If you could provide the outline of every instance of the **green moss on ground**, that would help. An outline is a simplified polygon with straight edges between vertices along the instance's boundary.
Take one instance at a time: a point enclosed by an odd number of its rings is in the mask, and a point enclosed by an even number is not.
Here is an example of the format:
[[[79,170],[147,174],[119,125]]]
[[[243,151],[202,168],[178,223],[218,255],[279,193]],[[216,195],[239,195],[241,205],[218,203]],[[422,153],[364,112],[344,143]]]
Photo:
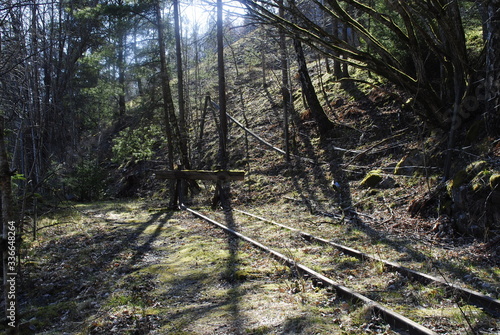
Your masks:
[[[37,242],[32,243],[29,251],[31,256],[23,289],[27,293],[21,315],[25,328],[35,333],[56,334],[137,334],[195,334],[206,335],[220,332],[233,333],[237,330],[249,334],[274,334],[286,329],[304,334],[323,334],[338,333],[349,325],[342,313],[342,307],[332,310],[344,303],[325,290],[319,290],[306,280],[300,281],[300,294],[289,289],[294,281],[289,270],[281,271],[281,265],[240,242],[236,243],[208,225],[195,219],[186,212],[152,211],[151,204],[135,202],[113,204],[108,202],[78,207],[80,215],[72,224],[45,229]],[[30,291],[25,288],[36,285],[38,290]],[[339,321],[331,322],[334,314]]]

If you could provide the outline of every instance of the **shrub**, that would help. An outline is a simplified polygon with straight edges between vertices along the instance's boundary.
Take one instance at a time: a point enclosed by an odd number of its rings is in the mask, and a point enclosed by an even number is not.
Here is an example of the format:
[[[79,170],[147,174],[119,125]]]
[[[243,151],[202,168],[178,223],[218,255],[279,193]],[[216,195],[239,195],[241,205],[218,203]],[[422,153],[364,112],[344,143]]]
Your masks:
[[[106,171],[98,164],[97,160],[88,159],[84,159],[76,166],[73,173],[68,179],[68,185],[78,199],[82,201],[92,201],[101,199],[105,192],[107,175]]]
[[[157,124],[148,126],[132,129],[128,127],[120,132],[117,137],[113,141],[113,145],[112,149],[113,155],[112,161],[119,164],[131,162],[135,163],[153,158],[156,148],[165,141],[161,129]]]

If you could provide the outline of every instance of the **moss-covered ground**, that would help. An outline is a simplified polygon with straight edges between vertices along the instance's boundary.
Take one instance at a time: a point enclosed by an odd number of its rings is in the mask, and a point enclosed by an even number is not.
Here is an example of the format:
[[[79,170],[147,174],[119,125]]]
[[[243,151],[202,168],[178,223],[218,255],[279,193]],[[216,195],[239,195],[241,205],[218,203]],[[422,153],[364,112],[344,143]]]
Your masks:
[[[336,297],[334,293],[295,276],[292,271],[245,244],[230,237],[185,212],[162,210],[160,204],[138,201],[129,201],[80,205],[41,220],[41,229],[37,240],[29,243],[24,263],[20,302],[23,334],[333,334],[354,334],[360,332],[389,334],[393,332],[360,306],[353,306]]]

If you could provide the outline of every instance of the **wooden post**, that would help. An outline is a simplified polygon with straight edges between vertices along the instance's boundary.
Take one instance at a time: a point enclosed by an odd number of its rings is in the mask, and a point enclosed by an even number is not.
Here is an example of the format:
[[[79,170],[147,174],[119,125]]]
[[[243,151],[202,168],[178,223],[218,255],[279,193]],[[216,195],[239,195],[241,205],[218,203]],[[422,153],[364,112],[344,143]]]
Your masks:
[[[179,205],[183,205],[185,201],[184,197],[186,193],[185,185],[186,187],[186,180],[184,179],[177,179],[178,191],[178,195]]]

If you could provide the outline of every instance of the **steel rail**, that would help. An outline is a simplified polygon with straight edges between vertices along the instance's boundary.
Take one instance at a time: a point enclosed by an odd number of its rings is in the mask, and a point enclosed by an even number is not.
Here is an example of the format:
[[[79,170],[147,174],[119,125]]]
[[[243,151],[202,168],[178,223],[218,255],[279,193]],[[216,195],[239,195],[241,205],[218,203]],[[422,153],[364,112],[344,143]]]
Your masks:
[[[437,333],[417,323],[402,315],[387,308],[365,296],[352,290],[313,270],[278,252],[218,222],[196,211],[181,204],[180,208],[189,212],[195,216],[208,222],[220,228],[234,236],[253,245],[263,251],[269,254],[278,261],[282,262],[288,266],[321,282],[326,286],[330,286],[341,296],[349,300],[363,303],[368,306],[386,322],[396,329],[407,332],[412,335],[437,335]]]
[[[398,272],[403,275],[425,284],[435,284],[450,289],[457,294],[470,303],[478,307],[482,308],[491,315],[496,317],[500,317],[500,300],[491,297],[475,291],[463,287],[457,284],[451,283],[439,278],[402,266],[398,263],[382,259],[378,257],[372,256],[357,250],[313,235],[295,228],[287,226],[242,210],[234,209],[233,210],[243,214],[294,232],[298,234],[308,241],[312,241],[331,246],[348,255],[362,260],[382,262],[386,267],[392,271]]]

